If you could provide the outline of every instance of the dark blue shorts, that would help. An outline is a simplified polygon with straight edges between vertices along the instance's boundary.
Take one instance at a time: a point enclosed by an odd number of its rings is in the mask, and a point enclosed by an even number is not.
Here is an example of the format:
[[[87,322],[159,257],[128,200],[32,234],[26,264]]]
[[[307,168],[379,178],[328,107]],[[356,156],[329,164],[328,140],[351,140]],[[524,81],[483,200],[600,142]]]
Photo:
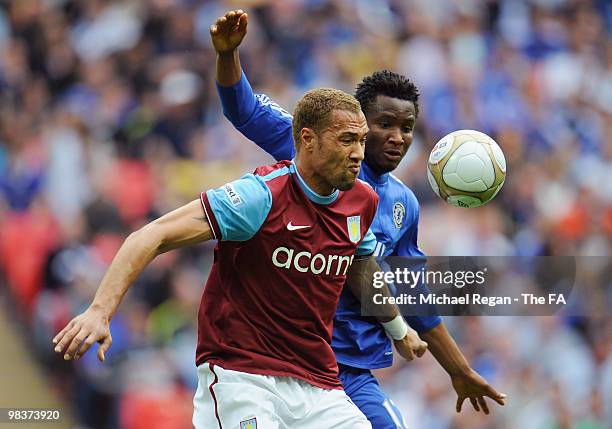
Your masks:
[[[347,394],[355,404],[365,415],[372,425],[373,429],[407,429],[405,422],[399,410],[381,388],[378,382],[369,370],[350,367],[339,364],[340,371],[339,377]]]

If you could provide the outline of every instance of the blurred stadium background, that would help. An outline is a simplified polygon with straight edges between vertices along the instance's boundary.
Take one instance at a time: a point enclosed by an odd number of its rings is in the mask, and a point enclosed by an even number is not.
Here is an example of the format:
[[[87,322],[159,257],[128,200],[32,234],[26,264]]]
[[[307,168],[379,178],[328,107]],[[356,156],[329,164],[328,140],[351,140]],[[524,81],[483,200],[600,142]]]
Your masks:
[[[74,315],[86,307],[104,271],[127,232],[197,196],[200,191],[232,179],[271,159],[242,138],[222,116],[214,85],[214,57],[208,33],[209,24],[228,9],[243,8],[250,14],[249,33],[240,54],[252,86],[291,110],[298,97],[310,87],[331,86],[351,91],[362,76],[384,67],[410,76],[421,89],[421,113],[413,146],[396,174],[412,187],[422,204],[420,244],[430,255],[610,255],[612,251],[612,2],[605,0],[293,0],[289,1],[103,0],[3,0],[0,9],[0,407],[62,406],[67,428],[189,428],[196,377],[194,365],[196,310],[212,254],[212,245],[167,254],[157,259],[132,289],[112,324],[114,343],[104,366],[90,353],[77,363],[66,363],[52,353],[50,339]],[[511,399],[486,418],[468,408],[458,415],[454,412],[454,395],[447,376],[430,356],[380,372],[381,380],[413,428],[473,428],[595,429],[612,427],[612,318],[529,317],[445,318],[473,366]],[[427,152],[443,134],[463,127],[487,131],[501,144],[509,164],[508,180],[493,204],[466,212],[443,204],[428,187],[425,171]],[[609,267],[601,273],[609,286],[612,278]]]

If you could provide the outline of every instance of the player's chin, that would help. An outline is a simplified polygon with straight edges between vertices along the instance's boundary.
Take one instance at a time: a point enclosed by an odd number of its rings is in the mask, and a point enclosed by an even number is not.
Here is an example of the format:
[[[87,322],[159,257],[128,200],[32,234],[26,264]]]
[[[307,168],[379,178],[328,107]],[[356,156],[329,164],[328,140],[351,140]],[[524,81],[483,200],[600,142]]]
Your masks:
[[[379,170],[382,174],[391,172],[397,168],[401,161],[401,159],[400,159],[396,161],[386,160],[382,160],[384,161],[378,163],[379,167],[380,167]]]
[[[350,189],[354,186],[356,180],[356,176],[350,176],[352,177],[347,177],[337,183],[336,188],[342,191],[346,191]]]
[[[382,174],[390,172],[396,169],[401,162],[404,156],[398,157],[388,157],[383,154],[381,154],[374,158],[374,162],[369,162],[368,164],[373,167],[378,171]]]

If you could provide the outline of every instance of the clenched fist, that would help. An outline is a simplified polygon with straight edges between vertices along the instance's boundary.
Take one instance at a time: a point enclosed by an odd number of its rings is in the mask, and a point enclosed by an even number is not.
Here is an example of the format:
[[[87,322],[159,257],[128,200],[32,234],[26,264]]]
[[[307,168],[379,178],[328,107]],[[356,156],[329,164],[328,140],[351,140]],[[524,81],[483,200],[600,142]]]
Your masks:
[[[404,338],[400,340],[394,340],[394,344],[396,349],[402,357],[409,361],[413,360],[415,357],[421,357],[426,352],[428,345],[426,342],[421,340],[417,332],[410,328],[408,328],[408,332]]]

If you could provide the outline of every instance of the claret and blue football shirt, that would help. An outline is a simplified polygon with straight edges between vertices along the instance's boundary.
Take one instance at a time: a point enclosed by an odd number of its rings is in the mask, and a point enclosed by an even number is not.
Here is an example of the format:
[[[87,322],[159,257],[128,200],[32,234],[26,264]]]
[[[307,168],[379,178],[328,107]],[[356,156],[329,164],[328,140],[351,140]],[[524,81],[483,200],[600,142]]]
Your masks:
[[[358,179],[349,191],[337,191],[326,197],[315,193],[300,176],[294,162],[283,161],[271,166],[262,167],[238,180],[201,194],[202,205],[218,243],[215,249],[214,261],[200,304],[196,363],[201,366],[205,362],[218,365],[226,369],[258,374],[296,377],[323,388],[341,388],[335,356],[331,346],[333,317],[354,255],[370,255],[375,251],[376,240],[369,228],[375,215],[378,197],[368,185]]]
[[[240,132],[278,160],[292,159],[295,155],[295,149],[292,132],[292,116],[264,94],[255,94],[243,72],[240,82],[232,87],[217,87],[222,103],[224,114]],[[378,210],[371,228],[376,238],[375,254],[382,257],[393,256],[420,257],[424,256],[417,244],[419,209],[418,201],[411,190],[398,179],[390,173],[378,175],[373,172],[364,160],[358,177],[370,185],[379,196]],[[335,319],[332,345],[339,363],[357,368],[370,369],[391,366],[393,353],[391,343],[382,327],[373,317],[362,317],[360,303],[348,291],[344,291],[341,296]],[[440,316],[409,316],[405,319],[419,333],[429,330],[441,323]]]

